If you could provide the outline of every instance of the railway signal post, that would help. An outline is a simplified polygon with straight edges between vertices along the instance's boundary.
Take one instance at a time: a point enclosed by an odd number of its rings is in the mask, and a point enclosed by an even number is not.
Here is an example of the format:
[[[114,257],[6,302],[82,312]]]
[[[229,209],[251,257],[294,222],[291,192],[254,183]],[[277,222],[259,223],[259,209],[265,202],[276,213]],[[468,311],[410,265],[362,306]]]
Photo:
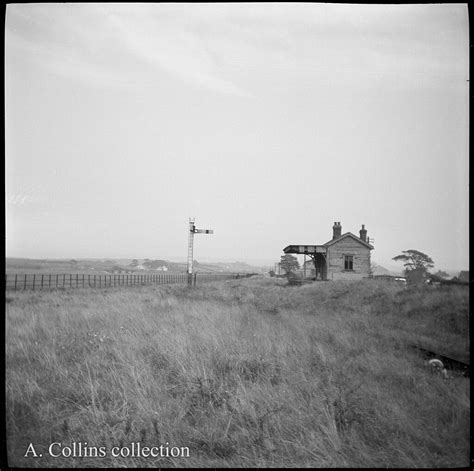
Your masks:
[[[188,262],[187,267],[188,281],[188,285],[192,286],[193,282],[193,252],[194,238],[194,234],[200,233],[209,234],[213,234],[213,230],[205,229],[196,229],[195,224],[194,218],[189,218],[189,223],[188,246]]]

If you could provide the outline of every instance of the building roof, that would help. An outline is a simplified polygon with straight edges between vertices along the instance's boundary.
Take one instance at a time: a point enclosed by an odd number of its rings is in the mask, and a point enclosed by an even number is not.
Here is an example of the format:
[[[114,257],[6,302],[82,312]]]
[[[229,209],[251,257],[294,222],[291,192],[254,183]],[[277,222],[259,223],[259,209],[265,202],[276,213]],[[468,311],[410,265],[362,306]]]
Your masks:
[[[350,232],[346,232],[340,236],[325,243],[323,246],[328,247],[348,237],[352,238],[361,244],[365,246],[371,250],[375,248],[370,244],[364,241]]]
[[[321,245],[296,245],[298,244],[289,245],[283,249],[284,253],[289,254],[307,254],[326,253],[327,248],[341,241],[346,238],[352,238],[370,250],[375,249],[372,245],[364,241],[360,238],[350,232],[346,232],[340,236],[325,243]]]

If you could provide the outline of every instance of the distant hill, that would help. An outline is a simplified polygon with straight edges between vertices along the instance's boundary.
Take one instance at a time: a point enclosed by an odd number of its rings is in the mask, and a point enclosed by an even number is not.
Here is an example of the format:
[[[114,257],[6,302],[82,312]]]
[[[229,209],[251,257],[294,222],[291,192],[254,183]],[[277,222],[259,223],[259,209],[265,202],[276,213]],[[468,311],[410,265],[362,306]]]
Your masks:
[[[375,265],[372,269],[372,274],[375,276],[385,275],[396,276],[401,275],[401,271],[391,271],[380,265],[375,264]]]
[[[235,272],[256,273],[261,273],[264,269],[261,267],[253,266],[244,262],[235,261],[237,262],[227,262],[207,263],[203,265],[218,271],[227,272]]]

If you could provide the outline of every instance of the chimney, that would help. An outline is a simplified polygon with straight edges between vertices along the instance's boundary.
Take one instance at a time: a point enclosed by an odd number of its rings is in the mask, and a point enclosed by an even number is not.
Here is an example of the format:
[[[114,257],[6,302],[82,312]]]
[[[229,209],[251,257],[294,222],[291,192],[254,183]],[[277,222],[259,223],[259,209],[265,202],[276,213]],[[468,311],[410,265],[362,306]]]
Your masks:
[[[360,239],[364,241],[365,242],[367,242],[367,230],[365,229],[365,225],[362,225],[362,227],[360,231],[359,230],[360,235]]]
[[[340,222],[334,222],[333,231],[333,240],[341,236],[342,227],[341,226]]]

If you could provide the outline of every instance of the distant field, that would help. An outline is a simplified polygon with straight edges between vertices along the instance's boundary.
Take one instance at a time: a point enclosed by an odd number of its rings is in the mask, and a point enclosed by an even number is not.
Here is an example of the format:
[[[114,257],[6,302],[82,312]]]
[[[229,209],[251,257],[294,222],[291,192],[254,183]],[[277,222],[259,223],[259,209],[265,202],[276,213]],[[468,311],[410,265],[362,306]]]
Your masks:
[[[131,267],[117,262],[114,260],[78,260],[75,262],[67,260],[44,260],[24,259],[6,258],[6,274],[39,274],[43,273],[48,274],[74,274],[78,273],[83,274],[103,274],[108,273],[117,267],[138,273],[157,273],[157,270],[135,270]],[[186,269],[186,264],[171,264],[170,272],[176,273],[178,272],[185,273]]]
[[[466,354],[469,304],[469,288],[454,286],[416,290],[371,280],[356,282],[324,282],[289,288],[284,280],[256,277],[247,279],[205,284],[192,288],[178,285],[33,292],[8,292],[6,302],[6,386],[7,438],[9,465],[29,467],[459,467],[469,466],[470,402],[469,379],[450,371],[447,379],[429,372],[421,357],[407,345],[422,342],[455,354]],[[189,448],[189,457],[112,457],[112,447],[130,447],[133,442],[150,447],[164,445]],[[103,457],[50,457],[47,447],[56,441],[63,447],[80,442],[106,450]],[[43,458],[23,457],[31,442]]]
[[[40,274],[74,274],[103,274],[116,272],[125,273],[125,272],[139,274],[174,273],[187,273],[187,263],[181,263],[162,261],[169,270],[165,271],[153,269],[137,269],[130,265],[131,260],[88,260],[84,259],[72,260],[61,259],[59,260],[36,259],[6,258],[6,273],[10,275]],[[221,263],[211,264],[207,264],[195,262],[194,271],[201,273],[226,273],[230,272],[235,273],[262,272],[262,267],[255,267],[242,263],[233,263],[225,264]]]

